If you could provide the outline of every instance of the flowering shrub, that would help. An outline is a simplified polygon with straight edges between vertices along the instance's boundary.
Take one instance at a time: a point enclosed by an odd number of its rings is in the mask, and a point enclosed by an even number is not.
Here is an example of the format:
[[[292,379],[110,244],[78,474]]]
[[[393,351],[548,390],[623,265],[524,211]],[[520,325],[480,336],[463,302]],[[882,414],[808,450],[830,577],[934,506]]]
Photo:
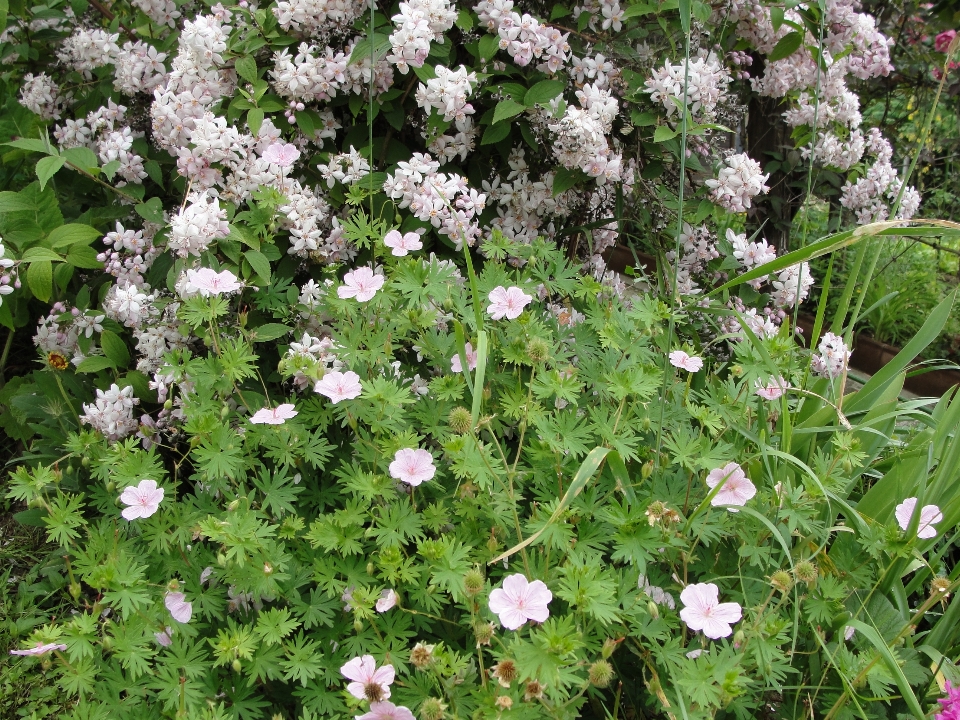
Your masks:
[[[0,49],[26,65],[7,160],[33,164],[37,181],[0,194],[2,324],[29,328],[42,365],[2,388],[3,429],[26,448],[5,492],[57,548],[20,586],[22,596],[59,598],[71,611],[51,618],[41,602],[22,626],[19,650],[61,689],[64,717],[309,718],[577,717],[581,715],[754,716],[772,711],[799,717],[910,712],[936,705],[935,677],[957,683],[952,529],[960,519],[956,490],[958,400],[899,404],[904,369],[945,324],[951,303],[942,303],[903,355],[856,393],[843,395],[850,340],[839,323],[803,348],[790,317],[815,284],[807,261],[843,246],[901,233],[920,200],[893,168],[891,146],[861,123],[846,76],[866,79],[889,72],[889,41],[849,3],[803,6],[587,3],[570,10],[483,0],[474,7],[416,0],[394,8],[312,0],[196,8],[163,0],[135,0],[129,8],[55,4],[41,11],[16,8]],[[810,161],[851,172],[842,197],[864,224],[781,256],[762,237],[740,233],[741,213],[768,189],[760,159],[721,149],[741,91],[780,97]],[[663,277],[632,280],[607,268],[603,254],[620,236],[643,231],[662,237]],[[751,78],[751,58],[765,58],[765,71]]]

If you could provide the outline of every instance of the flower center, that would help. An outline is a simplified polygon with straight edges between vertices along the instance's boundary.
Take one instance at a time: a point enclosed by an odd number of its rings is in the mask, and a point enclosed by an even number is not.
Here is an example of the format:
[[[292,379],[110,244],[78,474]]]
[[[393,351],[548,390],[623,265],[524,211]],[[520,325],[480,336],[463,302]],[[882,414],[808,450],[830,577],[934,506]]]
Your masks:
[[[383,700],[383,688],[379,683],[372,682],[364,684],[364,693],[367,699],[371,702],[379,702]]]

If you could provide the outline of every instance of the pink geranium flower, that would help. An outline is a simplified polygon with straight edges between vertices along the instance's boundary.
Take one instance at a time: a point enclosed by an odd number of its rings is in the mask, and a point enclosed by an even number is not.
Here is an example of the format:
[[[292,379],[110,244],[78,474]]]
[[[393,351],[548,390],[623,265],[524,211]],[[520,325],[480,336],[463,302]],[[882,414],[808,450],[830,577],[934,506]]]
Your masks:
[[[410,252],[422,249],[423,244],[418,233],[414,232],[410,232],[402,234],[397,230],[391,230],[384,238],[384,246],[391,248],[392,255],[400,257],[406,255]]]
[[[355,298],[359,302],[366,302],[373,298],[386,281],[383,275],[375,274],[370,267],[360,267],[344,275],[344,284],[337,289],[338,296],[342,299]]]
[[[382,613],[386,612],[395,606],[398,601],[398,594],[392,589],[385,589],[381,594],[375,605],[377,612]]]
[[[354,399],[362,393],[362,386],[358,375],[351,371],[344,373],[337,371],[328,371],[313,387],[316,392],[329,398],[333,404],[346,399]]]
[[[222,294],[234,292],[240,289],[242,285],[234,274],[228,270],[224,270],[218,273],[209,268],[201,268],[197,270],[187,270],[186,274],[189,285],[193,286],[202,297],[218,296]]]
[[[395,675],[394,667],[388,664],[377,669],[374,657],[369,654],[349,660],[341,669],[341,674],[353,682],[348,684],[347,691],[356,698],[369,700],[373,703],[378,703],[390,697],[390,685],[394,681]]]
[[[157,643],[163,647],[170,647],[172,643],[173,628],[167,625],[163,631],[154,633]]]
[[[514,286],[507,288],[498,286],[488,294],[488,298],[491,304],[487,308],[487,312],[493,320],[508,319],[516,319],[523,311],[526,306],[532,301],[533,297],[523,292],[521,288]]]
[[[292,144],[275,143],[267,147],[262,156],[264,160],[271,164],[275,164],[283,168],[292,166],[301,155],[296,146]]]
[[[756,494],[756,488],[746,476],[743,470],[737,463],[732,462],[721,468],[711,470],[706,479],[706,484],[712,489],[722,482],[722,486],[711,501],[712,506],[727,505],[742,506]],[[733,508],[729,508],[731,512],[738,512]]]
[[[476,369],[478,360],[478,355],[475,351],[471,343],[467,342],[465,345],[465,353],[469,369],[472,370]],[[463,371],[461,358],[458,351],[451,360],[451,370],[456,373],[462,373]]]
[[[192,603],[185,600],[185,595],[180,592],[168,592],[165,597],[164,602],[166,607],[175,621],[184,624],[189,623],[192,616]]]
[[[137,486],[127,486],[120,496],[121,502],[128,506],[120,513],[126,520],[130,521],[151,516],[157,511],[164,496],[164,490],[158,487],[156,481],[149,479],[142,479]]]
[[[287,419],[291,419],[298,414],[293,404],[284,403],[273,409],[267,408],[263,408],[257,411],[250,419],[250,423],[257,424],[282,425]]]
[[[703,367],[703,362],[702,358],[696,356],[692,356],[681,350],[674,350],[669,355],[669,362],[675,367],[691,372],[699,372]]]
[[[548,604],[552,599],[552,593],[542,581],[536,580],[530,583],[523,574],[515,574],[504,578],[503,587],[492,590],[489,599],[489,609],[498,616],[502,625],[511,630],[517,630],[529,620],[543,623],[549,616]]]
[[[937,536],[937,530],[932,526],[943,520],[943,516],[938,506],[934,505],[926,505],[921,509],[917,531],[917,537],[921,539],[928,539]],[[912,497],[906,499],[895,508],[895,515],[898,523],[903,530],[907,530],[911,519],[915,511],[917,503],[917,497]]]
[[[790,385],[790,383],[781,377],[775,378],[770,378],[768,383],[764,384],[759,380],[756,381],[756,394],[762,398],[768,400],[775,400],[781,397]]]
[[[716,639],[730,636],[732,632],[731,623],[737,623],[742,617],[742,609],[738,603],[719,603],[717,585],[710,583],[689,584],[679,595],[684,606],[679,615],[691,631],[702,631],[707,638]]]
[[[946,52],[957,33],[956,30],[950,29],[938,34],[935,39],[935,50],[942,53]]]
[[[395,457],[389,468],[390,476],[414,487],[434,477],[436,471],[431,453],[422,449],[401,449],[396,452]]]
[[[403,706],[396,706],[392,703],[388,701],[382,702],[372,702],[370,706],[370,711],[363,715],[355,716],[355,720],[416,720],[414,714],[407,708]]]
[[[67,649],[67,645],[60,643],[38,643],[33,647],[23,649],[10,651],[10,655],[27,656],[37,656],[44,655],[55,650],[62,651]]]

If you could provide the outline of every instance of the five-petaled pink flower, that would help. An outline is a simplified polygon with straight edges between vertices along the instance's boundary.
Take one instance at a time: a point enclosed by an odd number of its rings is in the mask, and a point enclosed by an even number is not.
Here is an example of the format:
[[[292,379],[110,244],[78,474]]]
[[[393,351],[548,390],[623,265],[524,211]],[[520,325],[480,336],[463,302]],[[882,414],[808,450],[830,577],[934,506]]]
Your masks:
[[[268,408],[263,408],[257,411],[249,420],[251,424],[260,424],[279,425],[283,424],[287,419],[291,419],[298,414],[293,404],[286,403],[272,409]]]
[[[397,230],[392,230],[384,236],[384,246],[391,248],[392,255],[400,257],[406,255],[410,252],[422,249],[423,244],[418,233],[414,232],[409,232],[402,234]]]
[[[180,592],[167,592],[164,601],[166,607],[175,621],[184,624],[189,623],[192,616],[192,603],[185,600],[185,595]]]
[[[737,463],[731,462],[723,467],[711,470],[706,479],[706,484],[712,489],[722,482],[722,486],[710,502],[713,506],[728,505],[742,506],[756,494],[756,488],[746,476],[743,470]],[[739,512],[733,508],[728,508],[732,512]]]
[[[489,293],[488,298],[491,304],[487,308],[487,312],[493,320],[499,320],[505,318],[512,320],[517,318],[528,304],[532,301],[533,297],[523,292],[521,288],[514,286],[507,288],[498,286]]]
[[[313,387],[316,392],[329,398],[333,404],[346,399],[353,399],[359,396],[362,391],[359,375],[351,371],[344,373],[337,371],[328,371]]]
[[[943,516],[938,506],[934,505],[926,505],[921,508],[917,530],[917,537],[921,539],[928,539],[937,536],[937,530],[932,526],[943,520]],[[906,499],[895,508],[895,515],[898,523],[903,530],[907,530],[911,519],[915,511],[917,503],[917,497],[912,497]]]
[[[676,350],[669,353],[669,362],[675,367],[691,372],[697,372],[703,368],[703,362],[702,358],[695,356],[691,356],[687,353],[681,350]]]
[[[388,664],[377,669],[374,657],[369,654],[349,660],[341,669],[341,674],[353,682],[348,684],[347,691],[356,698],[368,700],[372,703],[379,703],[390,697],[390,685],[394,681],[395,675],[394,667]]]
[[[790,383],[780,376],[776,378],[770,378],[768,383],[764,384],[759,380],[756,381],[756,394],[762,398],[768,400],[775,400],[781,397],[790,386]]]
[[[164,496],[164,490],[158,487],[156,481],[149,479],[142,479],[137,486],[127,486],[120,496],[120,500],[127,506],[121,513],[126,520],[130,521],[151,516],[157,511]]]
[[[390,463],[389,470],[391,477],[413,486],[418,486],[423,482],[431,479],[435,476],[436,469],[433,463],[433,457],[429,451],[421,449],[401,449],[396,452],[394,460]]]
[[[230,293],[240,289],[242,285],[234,274],[228,270],[224,270],[218,273],[209,268],[201,268],[197,270],[186,270],[187,283],[194,288],[203,297],[218,296],[225,293]]]
[[[300,156],[300,152],[294,144],[272,143],[264,152],[262,156],[264,160],[271,164],[275,164],[283,168],[292,166]]]
[[[344,284],[337,289],[338,296],[342,299],[354,298],[359,302],[366,302],[373,298],[385,282],[384,275],[376,274],[368,267],[360,267],[344,275]]]
[[[738,603],[719,603],[717,584],[709,583],[690,584],[681,592],[680,599],[684,606],[679,615],[691,631],[702,631],[706,637],[713,639],[727,637],[732,634],[731,624],[740,621],[742,617],[742,609]]]
[[[44,655],[55,650],[62,651],[67,649],[67,645],[60,643],[37,643],[34,647],[18,650],[11,650],[10,655],[27,656],[35,656]]]
[[[355,716],[355,720],[416,720],[415,716],[407,707],[401,706],[396,706],[392,703],[388,701],[382,702],[372,702],[368,713],[359,716]]]
[[[511,630],[517,630],[529,620],[542,623],[549,617],[548,603],[552,600],[552,593],[542,581],[536,580],[530,583],[524,575],[519,573],[506,577],[503,581],[503,587],[492,590],[489,599],[489,609],[498,616],[502,625]]]
[[[382,613],[386,612],[395,606],[398,601],[398,596],[394,589],[387,589],[382,591],[380,597],[376,602],[375,606],[378,613]]]
[[[468,367],[471,370],[477,369],[478,355],[469,341],[465,345],[465,351]],[[461,358],[459,352],[456,353],[451,360],[451,370],[455,373],[462,373],[463,370]]]

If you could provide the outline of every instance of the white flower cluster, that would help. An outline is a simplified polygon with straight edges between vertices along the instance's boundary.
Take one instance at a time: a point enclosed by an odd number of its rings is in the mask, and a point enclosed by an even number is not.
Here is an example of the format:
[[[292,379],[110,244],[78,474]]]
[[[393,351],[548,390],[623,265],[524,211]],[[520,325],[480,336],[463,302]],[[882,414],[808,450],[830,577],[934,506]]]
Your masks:
[[[726,166],[719,171],[717,179],[709,179],[704,182],[711,190],[710,196],[714,202],[732,212],[744,212],[751,207],[751,198],[770,190],[765,184],[770,175],[763,173],[759,163],[751,158],[744,152],[726,157]]]
[[[281,372],[291,375],[295,386],[300,392],[312,387],[318,377],[322,376],[327,371],[339,371],[343,368],[343,364],[337,356],[335,352],[337,345],[330,337],[315,337],[305,332],[299,342],[292,342],[280,365]]]
[[[292,30],[303,35],[312,37],[323,34],[347,32],[356,19],[370,6],[370,1],[360,0],[280,0],[272,10],[283,30]]]
[[[52,78],[44,73],[37,74],[27,73],[24,77],[23,84],[20,90],[20,104],[44,119],[59,119],[67,103],[70,99],[69,95],[61,95],[59,88]]]
[[[158,310],[153,304],[157,297],[157,293],[150,293],[150,286],[145,283],[139,286],[127,281],[120,281],[110,287],[102,303],[103,309],[107,317],[131,328],[138,328],[157,314]]]
[[[555,176],[552,172],[545,173],[541,180],[533,180],[530,176],[522,147],[510,152],[509,165],[512,170],[507,180],[502,182],[497,178],[490,182],[485,181],[482,187],[489,201],[497,203],[498,216],[490,221],[491,228],[499,230],[508,238],[528,244],[541,235],[552,238],[556,233],[555,223],[545,221],[549,217],[566,215],[569,208],[567,203],[571,193],[566,192],[553,195],[553,183]]]
[[[150,322],[134,330],[133,334],[137,344],[136,349],[138,354],[137,369],[146,374],[153,373],[159,370],[164,364],[163,358],[166,353],[176,349],[185,348],[188,344],[190,338],[180,331],[180,324],[176,315],[180,303],[172,302],[165,306],[161,315]]]
[[[747,241],[746,233],[738,234],[728,227],[726,231],[726,237],[733,249],[733,255],[740,264],[747,270],[763,265],[776,259],[776,249],[761,238],[759,241]]]
[[[684,222],[683,230],[679,238],[683,253],[676,264],[677,256],[673,250],[665,255],[677,273],[676,282],[678,294],[686,296],[699,294],[701,291],[693,276],[704,272],[709,261],[719,257],[719,253],[716,247],[715,238],[706,226],[702,225],[695,228]]]
[[[606,89],[610,88],[612,80],[620,76],[619,70],[601,52],[593,56],[587,56],[582,59],[571,55],[571,60],[567,70],[567,74],[578,88],[582,88],[587,83],[591,83],[599,89]]]
[[[771,294],[771,300],[776,306],[789,309],[795,307],[807,297],[814,282],[808,263],[804,262],[799,264],[790,266],[784,269],[777,275],[777,279],[772,283],[774,290]]]
[[[331,156],[326,164],[318,164],[317,168],[329,188],[333,188],[337,182],[348,185],[358,181],[370,173],[370,164],[352,145],[347,153],[341,153]]]
[[[462,121],[458,121],[457,126],[461,129],[453,135],[445,134],[438,135],[429,142],[427,150],[430,154],[438,157],[443,164],[453,161],[458,158],[463,162],[475,146],[475,140],[477,133],[470,118],[466,116]]]
[[[20,288],[20,282],[15,266],[15,260],[5,257],[5,249],[0,238],[0,304],[2,306],[3,296],[12,294],[14,290]]]
[[[142,11],[152,20],[157,24],[164,25],[174,28],[176,24],[176,20],[181,17],[181,13],[177,9],[177,7],[173,0],[131,0],[131,4]]]
[[[894,203],[902,188],[902,181],[898,177],[898,173],[891,163],[893,152],[891,145],[885,140],[877,129],[871,129],[866,142],[867,150],[876,156],[875,162],[867,169],[866,174],[854,183],[846,182],[842,188],[841,205],[856,213],[858,222],[862,224],[887,220],[890,206]],[[912,187],[908,187],[904,192],[896,219],[911,219],[918,209],[920,202],[919,193]]]
[[[440,164],[427,154],[415,153],[409,161],[399,163],[398,170],[388,175],[383,187],[388,196],[399,201],[399,208],[408,208],[421,221],[428,222],[442,234],[450,238],[460,248],[465,240],[468,246],[472,246],[482,231],[474,218],[481,213],[486,203],[486,196],[468,187],[466,179],[459,175],[438,172]]]
[[[349,262],[356,254],[356,249],[347,243],[335,218],[331,218],[331,209],[328,203],[310,188],[301,186],[299,182],[294,182],[292,188],[287,194],[287,202],[278,209],[285,215],[284,225],[291,234],[291,243],[287,253],[325,263]]]
[[[88,424],[101,433],[110,441],[114,442],[128,436],[138,429],[139,423],[133,416],[133,409],[140,401],[133,395],[133,386],[127,386],[121,390],[115,383],[107,391],[97,390],[95,403],[91,404],[83,404],[84,414],[79,418],[82,423]]]
[[[468,72],[462,64],[459,69],[454,71],[442,66],[435,67],[436,77],[428,80],[426,84],[419,83],[416,93],[416,99],[421,108],[428,114],[435,108],[443,117],[444,121],[456,121],[458,129],[465,130],[466,116],[474,114],[474,108],[467,101],[477,81],[476,72]]]
[[[144,159],[132,150],[134,141],[143,135],[122,124],[125,120],[126,107],[109,100],[108,105],[90,113],[86,117],[75,120],[67,119],[63,125],[54,127],[54,136],[62,149],[76,147],[87,147],[97,154],[101,163],[105,166],[113,162],[118,162],[116,173],[122,178],[115,184],[122,187],[129,183],[140,184],[148,176],[144,168]]]
[[[78,341],[80,330],[73,321],[73,316],[61,323],[61,318],[66,312],[66,308],[63,303],[54,303],[48,315],[40,320],[36,334],[33,338],[34,344],[44,353],[57,353],[69,358],[79,354]]]
[[[686,106],[697,121],[709,121],[715,119],[716,106],[726,99],[727,87],[732,80],[731,76],[719,61],[713,52],[705,57],[699,57],[687,62],[686,99]],[[684,93],[684,62],[676,65],[667,60],[662,67],[654,69],[650,78],[645,81],[646,91],[650,95],[653,102],[662,104],[669,118],[683,107]]]
[[[473,8],[478,14],[480,22],[486,26],[489,31],[497,33],[500,39],[499,48],[507,51],[517,65],[523,67],[535,59],[540,61],[536,67],[540,71],[552,74],[558,72],[570,59],[569,33],[564,34],[557,29],[541,23],[535,18],[528,14],[521,15],[513,10],[514,4],[512,0],[482,0]]]
[[[328,46],[324,47],[303,43],[298,46],[296,54],[291,54],[288,48],[274,54],[274,66],[271,72],[276,90],[279,95],[290,100],[295,109],[302,110],[301,103],[306,103],[330,100],[338,95],[350,92],[361,96],[369,91],[371,57],[365,55],[359,62],[349,63],[349,58],[360,38],[354,38],[344,52],[339,52]],[[374,81],[374,94],[386,92],[393,84],[393,68],[387,61],[379,60],[376,66]]]
[[[171,220],[171,226],[167,246],[180,257],[191,255],[200,256],[212,242],[229,234],[226,211],[220,208],[219,197],[206,193],[191,193],[187,198],[186,204]]]
[[[103,239],[104,244],[111,249],[97,254],[97,260],[104,263],[105,271],[117,278],[119,282],[126,282],[138,286],[144,284],[143,275],[161,251],[153,245],[153,238],[158,229],[158,225],[148,224],[144,230],[127,230],[117,221],[115,231],[108,233]]]
[[[130,97],[142,92],[151,92],[164,81],[166,73],[164,62],[168,55],[141,41],[134,43],[128,42],[119,50],[115,65],[114,88]]]
[[[444,43],[444,33],[453,27],[458,15],[450,0],[410,0],[399,4],[400,13],[391,18],[396,28],[389,38],[392,50],[386,59],[398,68],[402,74],[406,75],[411,67],[422,67],[430,51],[430,42]]]
[[[581,169],[600,183],[621,181],[632,182],[632,178],[625,177],[623,172],[622,155],[613,151],[608,142],[607,135],[611,130],[613,121],[617,116],[619,110],[617,101],[609,92],[590,84],[586,84],[576,93],[582,107],[568,105],[564,114],[559,120],[548,123],[547,127],[556,135],[552,147],[553,153],[564,167],[571,169]]]
[[[79,26],[72,34],[64,40],[57,52],[58,59],[65,65],[79,72],[87,79],[92,79],[92,69],[108,64],[115,64],[120,52],[117,42],[119,38],[118,32],[112,34],[102,29],[90,29]]]
[[[827,331],[821,340],[818,346],[820,353],[812,355],[812,371],[823,377],[835,378],[841,376],[845,371],[848,364],[851,352],[840,336]]]
[[[624,11],[618,0],[588,0],[573,8],[573,16],[578,20],[584,12],[590,16],[587,25],[592,31],[611,30],[619,33],[622,28]]]

